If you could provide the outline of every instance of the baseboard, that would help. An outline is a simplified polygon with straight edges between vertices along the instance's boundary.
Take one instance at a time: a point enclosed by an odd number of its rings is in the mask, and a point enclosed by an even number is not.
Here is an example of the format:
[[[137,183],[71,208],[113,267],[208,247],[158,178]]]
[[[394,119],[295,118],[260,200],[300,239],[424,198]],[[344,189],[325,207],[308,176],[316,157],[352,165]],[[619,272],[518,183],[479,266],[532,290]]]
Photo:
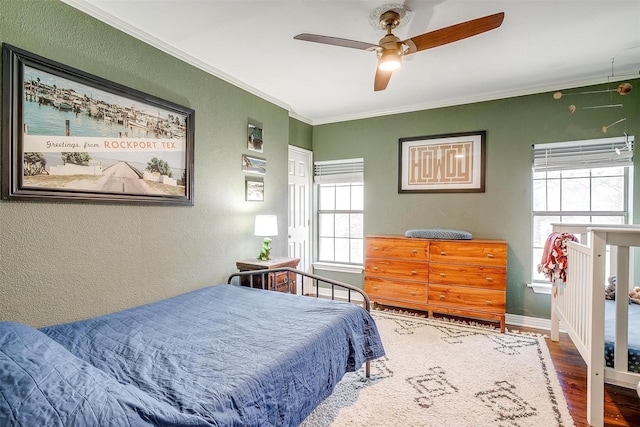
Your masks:
[[[525,316],[507,313],[505,319],[507,327],[511,326],[531,328],[549,332],[551,328],[551,323],[550,319]],[[325,289],[320,289],[320,295],[326,297],[330,297],[329,291]],[[337,291],[336,299],[346,299],[345,295],[341,295],[341,291]],[[566,332],[562,322],[560,324],[560,332]]]
[[[532,317],[506,313],[506,321],[507,327],[510,326],[522,327],[539,329],[546,331],[550,331],[551,327],[551,319]],[[564,328],[563,322],[560,322],[560,332],[566,332],[566,328]]]
[[[335,289],[333,293],[333,299],[332,294],[331,289],[321,287],[318,291],[318,296],[328,299],[332,299],[343,301],[347,301],[350,299],[348,298],[349,294],[347,290],[341,289]],[[351,292],[351,302],[362,303],[365,302],[360,293],[355,292]],[[316,287],[312,287],[313,291],[310,293],[313,297],[316,292]],[[309,294],[309,292],[306,293]]]

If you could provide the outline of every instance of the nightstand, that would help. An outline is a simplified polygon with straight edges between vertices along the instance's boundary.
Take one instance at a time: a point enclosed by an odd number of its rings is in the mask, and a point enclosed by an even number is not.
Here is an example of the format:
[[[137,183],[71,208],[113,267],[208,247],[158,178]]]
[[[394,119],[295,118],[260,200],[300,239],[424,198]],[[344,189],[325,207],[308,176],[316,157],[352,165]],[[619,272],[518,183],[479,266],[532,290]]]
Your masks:
[[[284,267],[297,268],[300,259],[280,257],[273,257],[272,259],[264,261],[254,258],[236,262],[236,265],[239,271],[269,270]],[[281,292],[296,293],[296,276],[294,273],[282,272],[265,274],[265,278],[269,278],[263,289],[273,290],[275,285],[275,290]],[[262,277],[261,273],[251,276],[247,276],[241,277],[241,285],[248,286],[252,285],[255,288],[263,288]]]

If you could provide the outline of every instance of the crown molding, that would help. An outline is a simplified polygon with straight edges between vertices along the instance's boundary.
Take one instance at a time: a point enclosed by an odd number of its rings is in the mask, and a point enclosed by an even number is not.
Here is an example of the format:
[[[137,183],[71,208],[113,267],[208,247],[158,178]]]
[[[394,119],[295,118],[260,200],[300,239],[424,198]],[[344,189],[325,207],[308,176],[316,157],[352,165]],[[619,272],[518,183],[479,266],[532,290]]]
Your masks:
[[[291,112],[291,106],[286,103],[267,94],[224,72],[213,67],[181,51],[170,46],[161,40],[151,36],[147,33],[133,27],[83,0],[60,0],[63,2],[121,31],[186,63],[202,70],[218,78],[288,111]]]
[[[473,97],[463,97],[442,101],[424,103],[411,105],[393,109],[387,109],[348,115],[326,117],[312,121],[311,125],[318,125],[349,121],[380,117],[390,115],[457,106],[476,103],[492,101],[516,97],[534,95],[543,93],[576,88],[626,80],[632,75],[634,79],[640,77],[639,73],[633,74],[623,74],[615,76],[581,79],[552,84],[535,86],[513,90],[493,92]]]

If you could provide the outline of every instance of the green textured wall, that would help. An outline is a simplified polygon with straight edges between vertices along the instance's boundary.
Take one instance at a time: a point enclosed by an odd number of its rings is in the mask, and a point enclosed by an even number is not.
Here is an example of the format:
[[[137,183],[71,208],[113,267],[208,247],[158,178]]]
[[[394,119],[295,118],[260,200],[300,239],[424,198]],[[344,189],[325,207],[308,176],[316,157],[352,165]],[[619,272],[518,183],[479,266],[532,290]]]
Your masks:
[[[315,160],[364,157],[366,166],[366,234],[401,234],[408,228],[428,226],[454,227],[470,230],[475,236],[509,240],[508,313],[548,317],[549,297],[536,295],[523,286],[530,276],[530,145],[535,143],[617,136],[618,127],[605,136],[599,128],[616,120],[618,112],[579,112],[569,117],[565,101],[555,101],[547,94],[318,126],[312,126],[289,117],[286,111],[149,46],[56,0],[0,0],[0,41],[167,100],[193,108],[196,112],[194,207],[175,207],[13,202],[0,201],[0,320],[20,321],[37,326],[97,315],[224,281],[238,259],[254,256],[261,239],[252,235],[253,218],[256,213],[278,213],[281,229],[285,228],[287,143],[314,151]],[[397,138],[476,130],[488,130],[486,192],[481,194],[397,194]],[[249,119],[261,122],[265,131],[265,157],[268,163],[264,202],[244,202],[244,177],[240,169],[240,155],[246,152],[246,126]],[[640,81],[635,80],[635,90],[624,99],[629,134],[639,136]],[[274,254],[286,254],[286,234],[273,239]],[[343,281],[361,283],[360,276],[339,278]],[[640,174],[636,172],[634,188],[640,188]]]
[[[57,0],[21,1],[0,0],[0,41],[127,86],[194,109],[196,113],[194,207],[170,207],[54,203],[0,202],[0,320],[20,321],[36,326],[93,316],[222,282],[235,270],[235,260],[255,256],[262,240],[252,235],[254,215],[258,213],[279,214],[280,229],[286,229],[286,217],[287,153],[289,133],[289,119],[287,111],[174,58]],[[241,157],[245,152],[248,119],[261,121],[267,137],[263,155],[267,160],[264,202],[246,202]],[[274,238],[274,255],[286,255],[286,234]]]
[[[298,147],[309,150],[312,150],[312,146],[313,126],[296,119],[291,118],[289,126],[289,143]]]
[[[365,157],[365,234],[403,234],[406,229],[426,227],[456,228],[470,231],[475,238],[505,239],[509,243],[507,313],[549,318],[550,296],[535,293],[525,285],[531,278],[531,144],[621,136],[625,125],[612,127],[608,134],[602,134],[601,127],[620,119],[621,109],[578,110],[573,116],[568,113],[567,107],[571,102],[580,106],[609,104],[609,95],[554,100],[551,92],[460,106],[317,126],[313,130],[313,148],[315,161],[357,157]],[[454,133],[487,130],[486,192],[459,194],[398,194],[398,138]],[[634,80],[635,91],[623,98],[616,94],[615,102],[624,101],[627,131],[631,135],[640,136],[640,80]],[[606,89],[603,85],[570,91]],[[637,189],[633,200],[637,207],[640,200]],[[638,173],[636,173],[634,188],[640,189]],[[361,276],[349,281],[362,284]]]

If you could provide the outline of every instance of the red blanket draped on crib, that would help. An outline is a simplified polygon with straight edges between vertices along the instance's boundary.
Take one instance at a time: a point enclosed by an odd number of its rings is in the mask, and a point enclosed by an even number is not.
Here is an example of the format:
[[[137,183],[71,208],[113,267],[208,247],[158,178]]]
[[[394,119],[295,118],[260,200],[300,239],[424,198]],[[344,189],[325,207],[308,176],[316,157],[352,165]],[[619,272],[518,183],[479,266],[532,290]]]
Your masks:
[[[567,241],[578,241],[576,237],[569,233],[551,233],[546,240],[541,262],[538,266],[538,272],[542,273],[552,282],[560,278],[564,283],[566,280],[567,256]]]

